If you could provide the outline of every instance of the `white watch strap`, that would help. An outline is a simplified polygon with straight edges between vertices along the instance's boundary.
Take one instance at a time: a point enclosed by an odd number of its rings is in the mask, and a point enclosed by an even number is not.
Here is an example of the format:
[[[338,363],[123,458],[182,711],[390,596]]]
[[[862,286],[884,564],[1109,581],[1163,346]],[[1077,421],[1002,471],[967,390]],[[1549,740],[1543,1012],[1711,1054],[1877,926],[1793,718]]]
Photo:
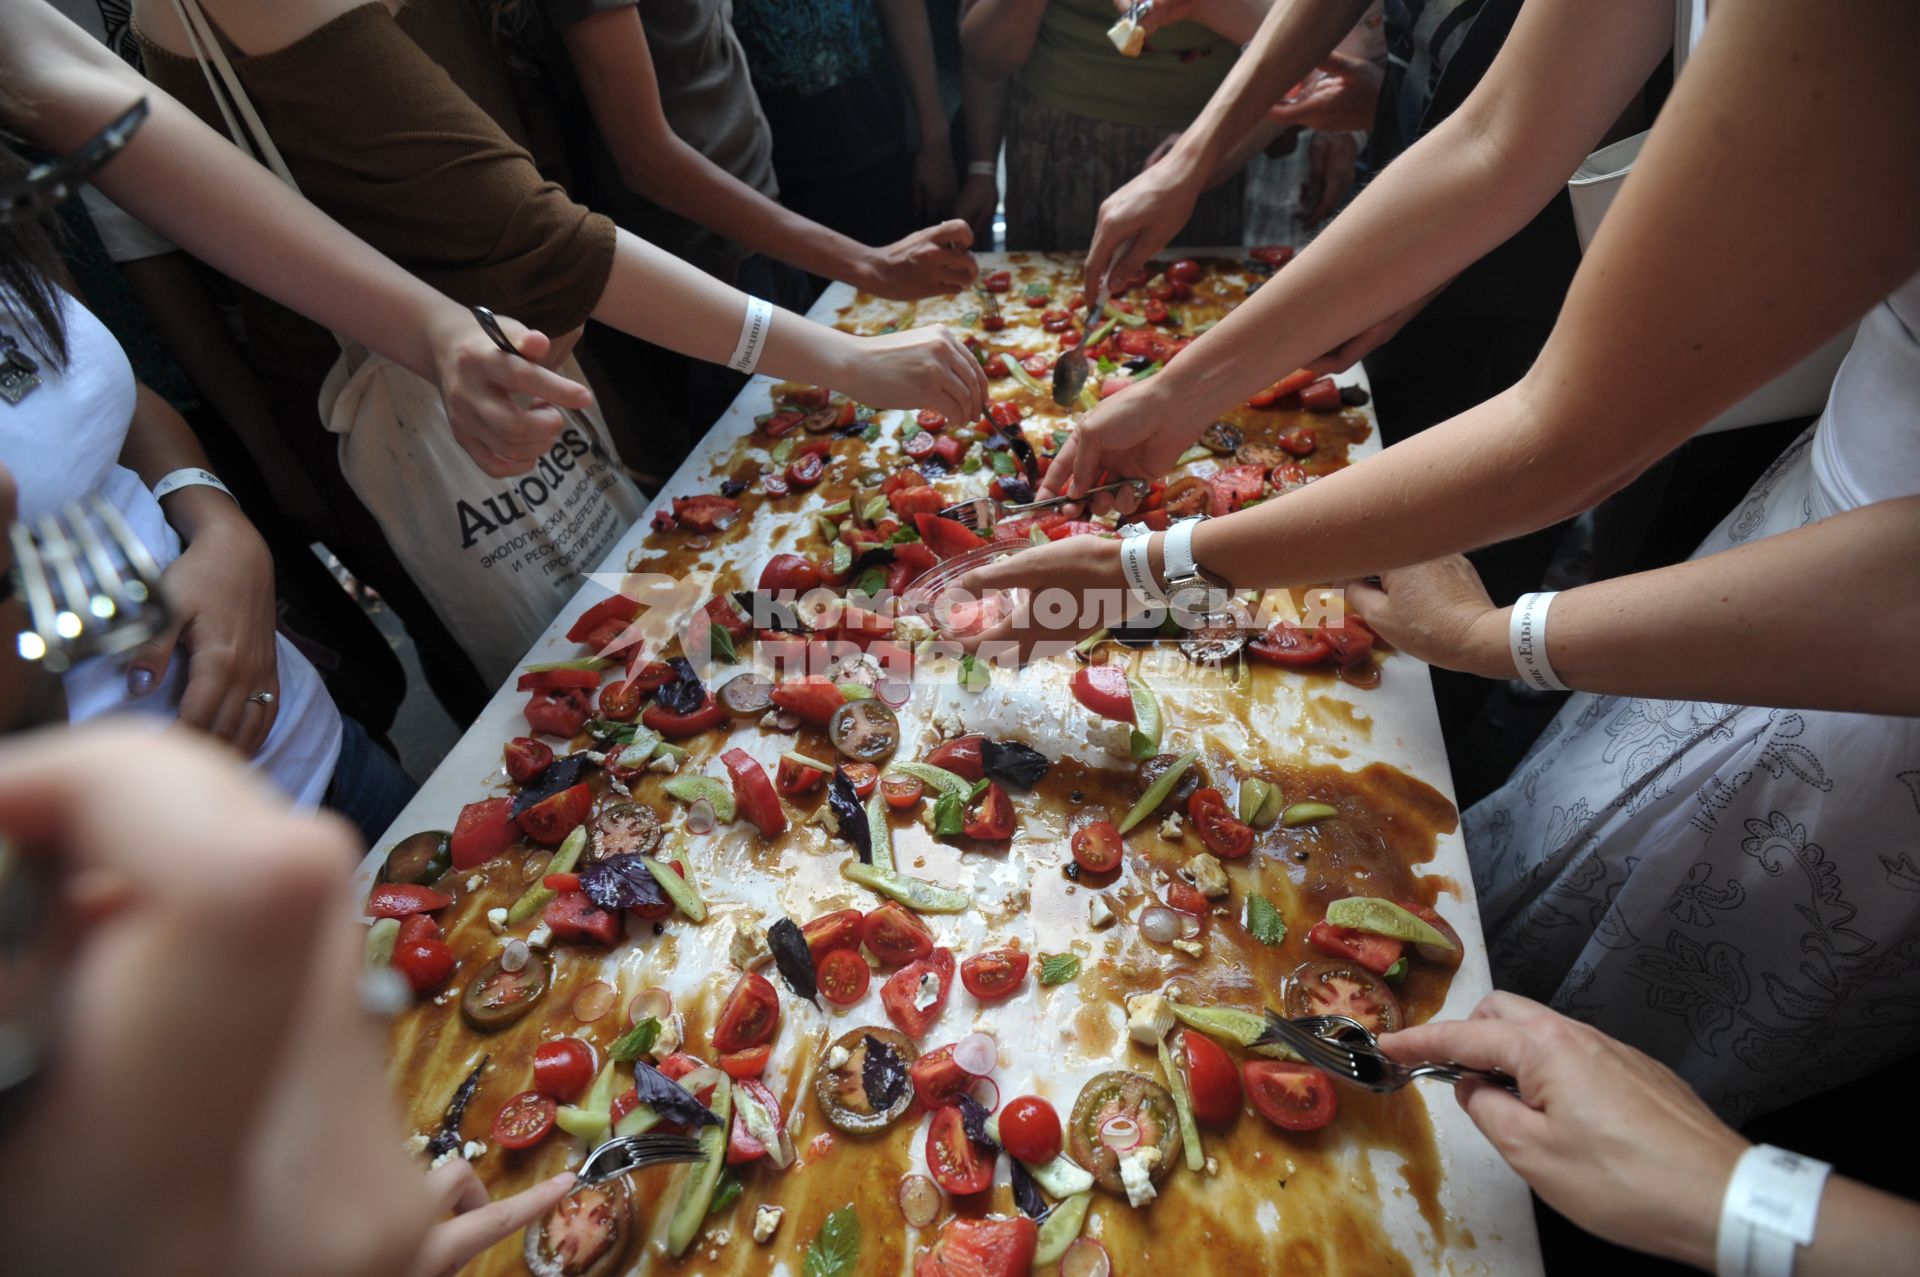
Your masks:
[[[1520,678],[1530,686],[1543,691],[1571,691],[1553,671],[1547,656],[1547,615],[1555,592],[1524,594],[1514,605],[1510,614],[1509,635],[1510,652]]]
[[[749,296],[737,345],[728,366],[740,372],[751,374],[756,368],[770,328],[773,312],[773,306],[764,299]]]
[[[1716,1268],[1721,1277],[1791,1277],[1796,1248],[1813,1242],[1820,1202],[1831,1165],[1768,1145],[1755,1145],[1742,1155],[1729,1182],[1723,1202],[1716,1247]]]
[[[1191,548],[1195,529],[1201,521],[1199,516],[1172,523],[1166,530],[1163,542],[1163,564],[1166,577],[1169,583],[1190,578],[1196,574],[1197,565]]]
[[[216,476],[206,470],[194,466],[173,471],[162,478],[152,489],[153,497],[158,501],[175,492],[191,486],[208,486],[219,490],[237,501],[228,487]]]

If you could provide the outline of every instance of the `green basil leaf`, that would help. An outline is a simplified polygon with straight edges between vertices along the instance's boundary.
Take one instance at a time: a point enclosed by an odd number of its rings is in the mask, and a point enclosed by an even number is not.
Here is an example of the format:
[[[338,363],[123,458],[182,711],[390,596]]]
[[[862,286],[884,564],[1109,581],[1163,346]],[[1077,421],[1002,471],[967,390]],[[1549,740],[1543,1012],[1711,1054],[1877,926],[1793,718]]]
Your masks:
[[[1055,985],[1069,982],[1077,978],[1081,970],[1080,957],[1071,953],[1049,955],[1041,954],[1037,981],[1042,985]]]

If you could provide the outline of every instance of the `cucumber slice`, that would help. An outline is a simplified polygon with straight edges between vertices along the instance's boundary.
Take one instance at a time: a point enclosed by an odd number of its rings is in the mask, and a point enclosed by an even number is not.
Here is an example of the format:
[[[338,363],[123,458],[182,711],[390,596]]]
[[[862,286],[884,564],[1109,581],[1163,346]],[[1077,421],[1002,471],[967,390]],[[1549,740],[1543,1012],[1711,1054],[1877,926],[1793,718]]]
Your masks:
[[[716,1085],[710,1110],[719,1120],[719,1125],[701,1127],[698,1138],[705,1160],[694,1164],[683,1181],[680,1198],[669,1225],[668,1246],[670,1251],[676,1258],[686,1251],[700,1230],[707,1215],[721,1173],[724,1168],[729,1139],[733,1106],[730,1082],[723,1078]]]
[[[604,1110],[597,1111],[577,1106],[560,1106],[556,1111],[555,1120],[560,1129],[594,1147],[605,1142],[609,1131],[608,1112]]]
[[[661,1121],[660,1115],[648,1105],[638,1105],[623,1115],[613,1129],[613,1135],[622,1137],[646,1133]]]
[[[878,788],[868,799],[866,809],[870,839],[870,857],[872,867],[887,872],[895,872],[888,806]]]
[[[398,919],[384,917],[375,920],[369,927],[365,939],[365,965],[370,968],[389,967],[401,925]]]
[[[964,801],[970,796],[972,788],[971,782],[943,768],[920,762],[907,761],[893,763],[893,769],[918,779],[941,792],[958,794]]]
[[[849,682],[835,684],[847,701],[853,701],[871,699],[875,696],[872,689],[864,684]]]
[[[1273,788],[1269,783],[1259,778],[1247,778],[1241,782],[1237,799],[1237,815],[1241,821],[1250,825],[1254,822],[1261,807],[1266,801]]]
[[[1045,1164],[1028,1166],[1035,1181],[1047,1194],[1059,1199],[1068,1199],[1089,1193],[1095,1184],[1094,1176],[1069,1158],[1064,1152]]]
[[[813,769],[820,771],[830,776],[834,770],[833,765],[796,751],[784,751],[780,757],[796,765]]]
[[[696,923],[704,922],[708,915],[706,906],[689,879],[684,878],[661,860],[651,856],[642,856],[643,862],[652,873],[664,892],[678,909]]]
[[[1033,1263],[1034,1269],[1040,1269],[1057,1263],[1081,1232],[1090,1207],[1091,1192],[1081,1192],[1060,1200],[1039,1228]]]
[[[1197,751],[1189,751],[1182,754],[1149,787],[1125,816],[1117,829],[1123,834],[1140,824],[1173,792],[1186,772],[1197,759]]]
[[[1189,1170],[1200,1173],[1204,1168],[1204,1155],[1201,1148],[1199,1131],[1185,1077],[1175,1066],[1166,1038],[1162,1037],[1157,1044],[1159,1062],[1167,1081],[1168,1090],[1172,1094],[1183,1139],[1185,1160]]]
[[[1339,811],[1329,804],[1314,802],[1301,802],[1287,807],[1280,817],[1282,825],[1288,828],[1293,828],[1337,816]]]
[[[1079,642],[1075,647],[1075,652],[1082,655],[1090,653],[1110,636],[1110,629],[1103,627]]]
[[[1012,378],[1028,391],[1037,394],[1051,396],[1051,387],[1045,385],[1026,371],[1019,360],[1008,356],[1003,360]]]
[[[737,818],[737,806],[730,787],[718,779],[702,775],[674,776],[662,786],[670,796],[689,805],[702,799],[710,803],[719,822],[728,824]]]
[[[522,673],[534,674],[566,670],[571,671],[601,671],[611,667],[615,662],[609,658],[601,657],[589,657],[530,664],[523,667]]]
[[[851,514],[852,509],[851,500],[843,500],[823,508],[821,513],[830,519],[840,519]]]
[[[1131,755],[1137,760],[1146,760],[1158,755],[1163,733],[1163,725],[1159,703],[1153,691],[1141,680],[1129,673],[1128,680],[1135,720],[1130,736]]]
[[[837,539],[839,529],[835,528],[836,536],[831,553],[830,574],[837,578],[843,578],[852,570],[852,551],[847,542]]]
[[[1381,935],[1416,945],[1428,945],[1450,953],[1459,947],[1435,927],[1395,902],[1374,897],[1349,897],[1329,903],[1325,919],[1330,924]]]
[[[1186,1026],[1216,1038],[1221,1038],[1260,1054],[1279,1059],[1304,1062],[1300,1056],[1289,1048],[1277,1043],[1253,1045],[1265,1031],[1264,1018],[1259,1014],[1235,1008],[1214,1008],[1192,1007],[1170,1000],[1167,1004],[1177,1019]]]
[[[945,888],[872,865],[851,861],[841,867],[841,873],[844,878],[868,887],[918,912],[948,914],[965,912],[972,906],[972,898],[968,893]]]
[[[1254,827],[1263,829],[1272,826],[1281,816],[1285,803],[1284,793],[1278,784],[1272,784],[1267,795],[1250,822]]]
[[[556,899],[558,893],[545,887],[542,882],[535,882],[509,908],[508,923],[516,926],[539,914]],[[547,874],[572,872],[585,848],[587,839],[587,827],[583,824],[575,828],[563,842],[552,858],[546,870]]]

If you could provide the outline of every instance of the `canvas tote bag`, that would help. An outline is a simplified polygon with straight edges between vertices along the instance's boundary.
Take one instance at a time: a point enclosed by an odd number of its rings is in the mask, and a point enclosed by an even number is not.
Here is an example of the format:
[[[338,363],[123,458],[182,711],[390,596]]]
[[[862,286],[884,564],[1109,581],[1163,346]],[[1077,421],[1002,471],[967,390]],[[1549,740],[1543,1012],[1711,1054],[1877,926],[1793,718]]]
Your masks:
[[[489,682],[502,682],[578,589],[580,578],[597,567],[647,506],[620,464],[597,407],[587,410],[585,425],[574,417],[531,473],[502,481],[488,477],[455,441],[439,391],[433,384],[357,344],[342,340],[342,354],[325,379],[318,399],[322,421],[338,437],[342,472],[387,536],[395,553],[446,626]],[[253,149],[290,188],[297,185],[240,83],[197,0],[172,0],[232,138],[244,150]],[[577,382],[586,380],[571,356],[559,370]]]
[[[1853,340],[1857,323],[1837,334],[1821,348],[1695,432],[1703,434],[1814,415],[1823,411],[1837,370]],[[1611,144],[1591,154],[1575,172],[1568,184],[1577,235],[1583,253],[1587,250],[1607,210],[1630,173],[1649,134],[1643,132]],[[1706,13],[1704,0],[1676,0],[1674,71],[1676,78],[1704,30]]]

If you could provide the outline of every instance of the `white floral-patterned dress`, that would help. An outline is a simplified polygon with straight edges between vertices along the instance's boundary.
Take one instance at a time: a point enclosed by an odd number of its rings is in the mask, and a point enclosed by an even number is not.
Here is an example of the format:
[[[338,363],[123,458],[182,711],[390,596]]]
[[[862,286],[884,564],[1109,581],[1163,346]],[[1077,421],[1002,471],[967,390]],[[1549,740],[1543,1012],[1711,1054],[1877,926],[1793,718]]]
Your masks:
[[[1843,1082],[1920,1048],[1920,719],[1575,694],[1505,785],[1464,817],[1496,983],[1589,1022],[1671,1064],[1719,1111],[1738,1121]],[[1789,447],[1693,556],[1698,558],[1878,501],[1920,493],[1920,276],[1878,306],[1862,325],[1819,423]],[[1825,662],[1837,680],[1851,677],[1843,634],[1847,612],[1874,600],[1781,599],[1780,607],[1828,607],[1837,625],[1831,651],[1782,652],[1780,659]],[[1888,588],[1912,590],[1920,580],[1920,566]],[[1920,648],[1907,673],[1920,679]]]

